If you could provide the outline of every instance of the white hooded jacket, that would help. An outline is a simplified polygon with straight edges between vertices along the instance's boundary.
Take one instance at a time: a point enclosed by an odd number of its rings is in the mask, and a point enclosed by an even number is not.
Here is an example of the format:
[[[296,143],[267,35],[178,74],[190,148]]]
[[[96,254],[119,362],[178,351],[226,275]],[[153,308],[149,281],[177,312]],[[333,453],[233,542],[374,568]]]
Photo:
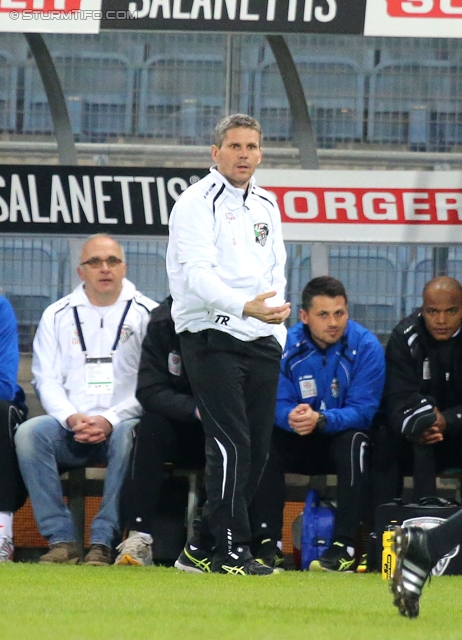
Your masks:
[[[103,415],[115,429],[121,421],[141,416],[142,410],[135,396],[142,341],[145,335],[151,310],[159,304],[139,293],[130,281],[124,279],[121,293],[117,301],[108,308],[103,318],[89,301],[82,283],[70,294],[49,306],[43,313],[33,342],[32,382],[42,405],[47,414],[57,419],[64,428],[68,429],[66,421],[70,415],[79,412],[91,415]],[[74,316],[76,306],[89,358],[110,356],[122,317],[129,300],[133,300],[123,323],[117,348],[112,357],[114,377],[114,394],[87,395],[85,381],[85,358],[79,338]]]
[[[280,213],[273,195],[257,186],[253,177],[246,192],[233,186],[213,167],[211,173],[185,191],[174,206],[170,219],[170,234],[167,255],[167,269],[173,302],[172,313],[177,333],[187,330],[193,333],[212,328],[229,333],[244,342],[273,334],[284,347],[286,332],[284,325],[266,324],[254,318],[243,316],[243,306],[257,295],[275,290],[277,295],[267,300],[268,306],[278,306],[284,302],[285,275],[284,270],[286,255],[282,237]]]

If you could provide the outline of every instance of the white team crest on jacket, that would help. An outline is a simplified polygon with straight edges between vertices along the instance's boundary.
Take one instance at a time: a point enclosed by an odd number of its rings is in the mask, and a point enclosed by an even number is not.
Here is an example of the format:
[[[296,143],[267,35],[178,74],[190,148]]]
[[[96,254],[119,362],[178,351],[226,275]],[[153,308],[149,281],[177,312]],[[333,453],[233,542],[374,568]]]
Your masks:
[[[265,246],[268,235],[269,229],[268,225],[265,223],[255,223],[254,226],[255,239],[257,243],[259,243],[262,247]]]
[[[125,343],[130,337],[134,332],[132,327],[124,324],[122,327],[121,331],[120,340],[121,343]]]

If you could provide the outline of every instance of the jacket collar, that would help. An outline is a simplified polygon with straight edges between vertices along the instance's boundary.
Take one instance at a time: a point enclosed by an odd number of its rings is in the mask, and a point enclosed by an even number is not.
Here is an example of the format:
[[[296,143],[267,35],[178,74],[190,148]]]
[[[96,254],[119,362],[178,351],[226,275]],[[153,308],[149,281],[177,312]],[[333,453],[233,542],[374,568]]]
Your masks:
[[[83,281],[72,292],[69,301],[70,307],[85,306],[91,307],[92,306],[86,294]],[[122,280],[122,290],[115,304],[121,301],[127,301],[133,299],[136,291],[135,285],[125,278]]]
[[[218,179],[225,184],[226,189],[230,191],[234,197],[241,199],[245,197],[246,191],[245,189],[235,187],[228,181],[224,175],[219,172],[216,165],[213,165],[210,169],[210,173]],[[250,179],[247,191],[247,194],[250,194],[252,190],[256,183],[254,175]]]
[[[348,345],[348,337],[350,326],[351,319],[349,319],[346,326],[345,331],[339,341],[329,346],[325,349],[321,349],[313,339],[308,325],[301,323],[302,325],[303,336],[311,347],[312,348],[322,353],[326,353],[331,350],[335,350],[340,348],[343,352],[347,349]]]

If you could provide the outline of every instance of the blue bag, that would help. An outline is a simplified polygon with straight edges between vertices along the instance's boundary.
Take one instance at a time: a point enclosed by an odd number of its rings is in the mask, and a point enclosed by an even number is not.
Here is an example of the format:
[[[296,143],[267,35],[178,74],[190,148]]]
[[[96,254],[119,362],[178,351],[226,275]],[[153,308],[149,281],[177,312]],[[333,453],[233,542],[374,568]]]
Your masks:
[[[318,492],[313,489],[308,492],[303,513],[302,531],[301,538],[301,570],[308,570],[310,563],[314,560],[319,559],[324,552],[330,545],[332,541],[335,521],[335,511],[332,505],[321,506]]]

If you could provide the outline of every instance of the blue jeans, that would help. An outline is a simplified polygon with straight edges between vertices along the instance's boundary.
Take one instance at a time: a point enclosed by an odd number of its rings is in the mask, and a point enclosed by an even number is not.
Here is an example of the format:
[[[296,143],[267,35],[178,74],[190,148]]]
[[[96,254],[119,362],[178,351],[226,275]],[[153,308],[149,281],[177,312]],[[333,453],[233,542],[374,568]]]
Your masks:
[[[63,428],[57,420],[50,416],[46,415],[29,419],[21,425],[16,432],[15,441],[20,470],[29,493],[36,522],[40,532],[52,544],[59,542],[71,542],[77,539],[71,514],[63,499],[59,474],[69,469],[88,466],[99,463],[108,463],[101,507],[91,524],[90,544],[103,544],[110,547],[120,530],[119,513],[120,492],[128,468],[132,439],[132,432],[139,419],[131,419],[121,422],[105,442],[98,444],[79,443],[74,440],[73,433]]]

